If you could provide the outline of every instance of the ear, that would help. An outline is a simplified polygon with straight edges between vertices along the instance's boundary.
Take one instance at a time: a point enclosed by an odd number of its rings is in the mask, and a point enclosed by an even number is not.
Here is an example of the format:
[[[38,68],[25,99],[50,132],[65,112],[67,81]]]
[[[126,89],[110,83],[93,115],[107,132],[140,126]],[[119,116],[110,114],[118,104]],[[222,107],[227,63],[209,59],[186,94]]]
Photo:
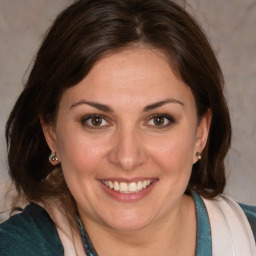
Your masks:
[[[197,162],[198,159],[197,152],[201,153],[204,149],[206,145],[210,129],[212,117],[212,111],[209,109],[208,109],[204,116],[201,119],[197,129],[196,139],[195,146],[195,150],[194,154],[193,163]]]
[[[44,135],[44,136],[49,148],[50,148],[51,152],[57,155],[57,148],[56,137],[55,126],[54,128],[53,124],[46,122],[40,115],[40,121]],[[56,163],[57,165],[57,162],[53,163],[55,164]],[[53,162],[50,160],[49,158],[50,162]],[[56,159],[58,159],[59,157]]]

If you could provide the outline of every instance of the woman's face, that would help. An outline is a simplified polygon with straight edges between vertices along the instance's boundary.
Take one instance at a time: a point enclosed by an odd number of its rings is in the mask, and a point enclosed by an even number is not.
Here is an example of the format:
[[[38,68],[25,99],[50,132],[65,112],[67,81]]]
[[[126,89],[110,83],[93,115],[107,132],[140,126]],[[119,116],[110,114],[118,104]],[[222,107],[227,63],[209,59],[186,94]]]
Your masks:
[[[61,164],[68,187],[76,201],[82,220],[86,223],[94,223],[118,230],[138,230],[166,218],[171,214],[179,212],[183,203],[184,195],[191,173],[192,166],[197,160],[196,151],[201,152],[206,142],[208,132],[209,120],[204,117],[198,126],[195,102],[191,91],[173,72],[165,56],[158,51],[145,48],[124,50],[105,57],[96,64],[85,78],[77,85],[66,90],[61,99],[55,127],[43,126],[48,143],[52,151],[56,151]]]

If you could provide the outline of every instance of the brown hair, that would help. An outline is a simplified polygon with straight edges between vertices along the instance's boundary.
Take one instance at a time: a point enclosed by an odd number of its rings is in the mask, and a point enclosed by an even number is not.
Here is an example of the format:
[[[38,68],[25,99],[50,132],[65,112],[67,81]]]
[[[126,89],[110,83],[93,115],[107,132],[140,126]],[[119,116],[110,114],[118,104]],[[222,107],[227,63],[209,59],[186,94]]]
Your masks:
[[[194,164],[188,189],[193,189],[202,195],[210,198],[222,193],[226,183],[225,174],[224,159],[230,146],[231,136],[231,127],[229,113],[223,93],[224,80],[219,65],[206,37],[196,22],[183,9],[173,2],[168,0],[81,0],[76,2],[61,13],[57,18],[47,34],[38,52],[28,80],[11,113],[6,126],[6,138],[8,146],[8,158],[10,174],[20,194],[24,194],[28,201],[44,202],[48,197],[58,197],[62,200],[69,198],[69,202],[75,206],[62,174],[60,165],[57,169],[49,163],[48,158],[50,151],[45,140],[40,122],[40,115],[46,122],[54,123],[60,99],[65,89],[76,85],[86,76],[94,64],[106,54],[130,46],[136,47],[137,43],[162,50],[169,58],[174,70],[191,89],[195,98],[199,120],[210,108],[212,112],[212,119],[209,137],[206,147],[202,154],[202,160]]]

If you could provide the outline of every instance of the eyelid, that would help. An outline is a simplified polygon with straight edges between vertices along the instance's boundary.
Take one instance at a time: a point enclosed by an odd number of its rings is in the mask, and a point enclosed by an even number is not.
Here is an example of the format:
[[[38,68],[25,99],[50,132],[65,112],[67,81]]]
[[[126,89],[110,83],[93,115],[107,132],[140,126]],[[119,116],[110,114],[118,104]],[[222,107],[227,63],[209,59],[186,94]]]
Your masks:
[[[82,120],[81,121],[82,125],[88,128],[93,129],[101,129],[107,127],[111,125],[110,120],[110,119],[105,116],[101,114],[88,114],[90,115],[83,116]],[[101,118],[109,124],[105,125],[95,126],[86,124],[86,122],[90,119],[94,117],[99,117]]]
[[[146,123],[147,123],[153,119],[153,118],[158,117],[162,117],[168,120],[168,124],[160,125],[149,125],[147,126],[153,127],[159,129],[167,128],[168,127],[174,123],[175,123],[175,121],[174,117],[170,116],[172,115],[167,114],[163,114],[159,113],[160,114],[154,114],[149,117],[146,119]]]

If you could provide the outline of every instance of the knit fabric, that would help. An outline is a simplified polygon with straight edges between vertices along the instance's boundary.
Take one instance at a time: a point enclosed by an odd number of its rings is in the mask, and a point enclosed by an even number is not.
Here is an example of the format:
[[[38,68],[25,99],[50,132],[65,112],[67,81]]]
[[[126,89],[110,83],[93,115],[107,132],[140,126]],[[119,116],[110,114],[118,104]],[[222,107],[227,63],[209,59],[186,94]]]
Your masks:
[[[22,213],[14,215],[8,220],[0,225],[0,256],[17,256],[21,255],[32,256],[60,256],[64,254],[64,251],[55,226],[48,214],[43,208],[38,205],[32,203],[25,208]]]

